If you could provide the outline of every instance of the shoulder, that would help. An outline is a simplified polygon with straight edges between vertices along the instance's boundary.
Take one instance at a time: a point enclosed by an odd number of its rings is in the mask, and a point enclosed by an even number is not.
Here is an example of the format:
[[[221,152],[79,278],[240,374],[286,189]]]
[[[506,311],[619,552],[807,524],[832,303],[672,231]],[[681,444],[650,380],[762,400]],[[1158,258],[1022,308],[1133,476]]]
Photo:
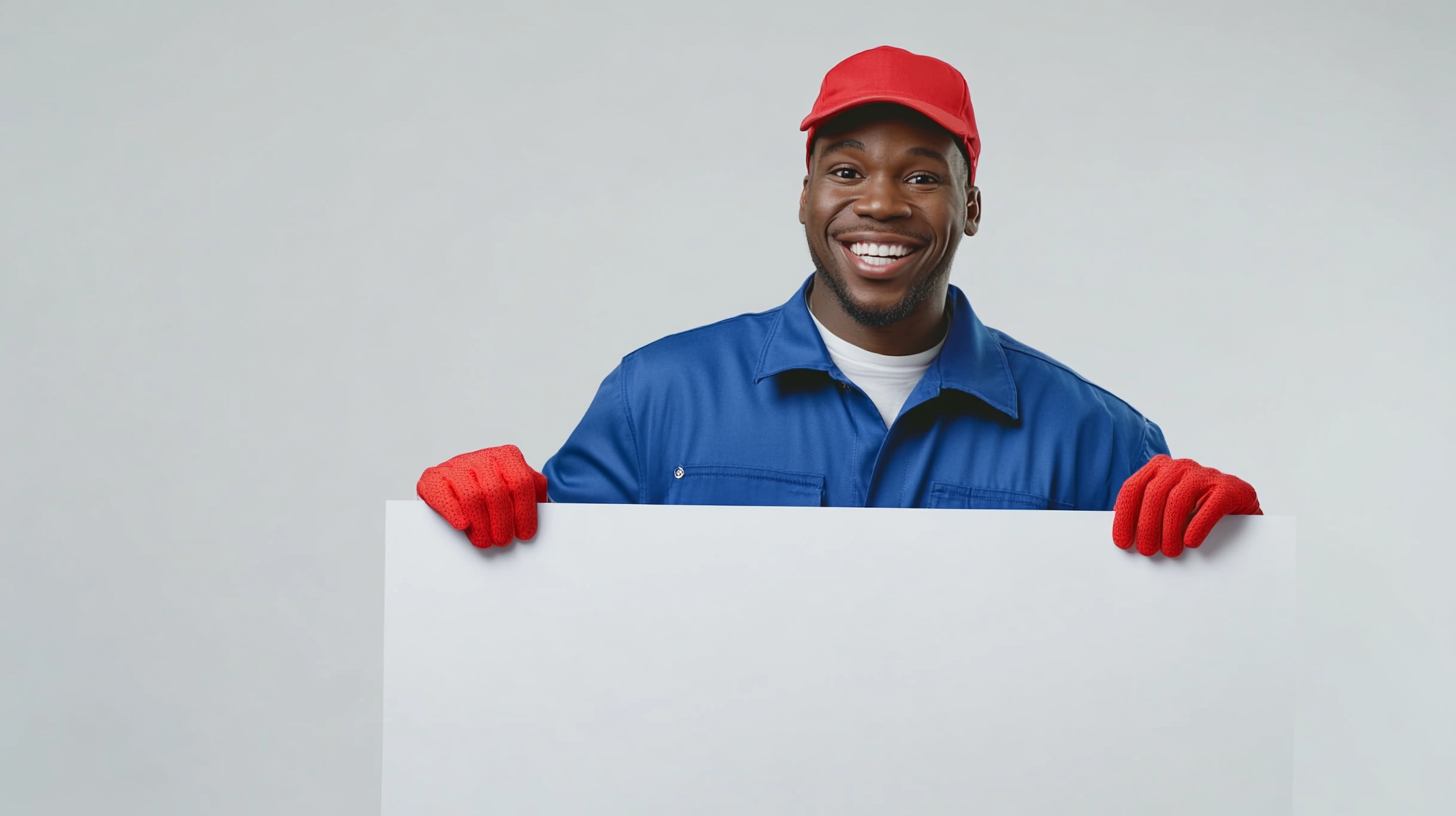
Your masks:
[[[715,388],[744,379],[751,379],[768,340],[776,329],[783,307],[766,311],[739,315],[667,336],[632,351],[623,358],[620,366],[626,391],[633,394],[681,394]]]
[[[716,358],[740,356],[745,353],[757,355],[777,323],[782,306],[762,312],[742,314],[702,326],[669,335],[637,349],[626,355],[623,362],[632,361],[640,364],[669,365],[676,363],[702,364]]]
[[[1109,411],[1115,414],[1125,414],[1140,421],[1145,418],[1130,403],[1088,379],[1066,364],[1046,353],[1030,346],[999,330],[987,328],[1001,346],[1020,390],[1042,392],[1050,390],[1070,395],[1080,395],[1103,405]]]

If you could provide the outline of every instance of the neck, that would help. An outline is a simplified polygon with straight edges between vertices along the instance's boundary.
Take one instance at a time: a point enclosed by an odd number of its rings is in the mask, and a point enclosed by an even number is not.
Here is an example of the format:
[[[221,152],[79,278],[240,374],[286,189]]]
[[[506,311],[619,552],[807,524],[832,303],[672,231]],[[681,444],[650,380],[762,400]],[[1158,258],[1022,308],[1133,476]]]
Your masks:
[[[818,285],[817,279],[808,293],[808,307],[822,325],[836,336],[864,350],[883,355],[904,356],[918,353],[934,347],[944,337],[947,319],[946,291],[944,287],[924,299],[907,318],[883,327],[867,326],[858,322],[848,314],[828,286]]]

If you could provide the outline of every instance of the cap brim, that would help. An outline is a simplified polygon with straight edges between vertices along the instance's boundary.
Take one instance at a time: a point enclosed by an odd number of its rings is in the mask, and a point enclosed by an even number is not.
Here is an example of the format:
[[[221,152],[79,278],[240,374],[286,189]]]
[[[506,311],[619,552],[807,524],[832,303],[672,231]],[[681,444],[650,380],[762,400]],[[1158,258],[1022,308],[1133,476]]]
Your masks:
[[[926,116],[951,133],[964,140],[969,139],[970,135],[963,132],[964,124],[960,118],[924,101],[901,96],[882,94],[873,94],[844,101],[826,110],[805,118],[800,127],[801,132],[816,129],[822,124],[832,118],[851,109],[872,103],[893,103],[916,111]]]

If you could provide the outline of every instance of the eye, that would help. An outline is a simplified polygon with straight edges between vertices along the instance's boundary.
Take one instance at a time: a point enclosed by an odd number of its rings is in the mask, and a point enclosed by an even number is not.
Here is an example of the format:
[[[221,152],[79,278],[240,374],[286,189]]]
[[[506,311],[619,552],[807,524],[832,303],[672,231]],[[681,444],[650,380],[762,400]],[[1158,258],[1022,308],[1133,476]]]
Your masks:
[[[940,183],[938,177],[928,173],[918,173],[911,176],[907,181],[912,184],[917,185],[932,185]]]
[[[830,175],[840,179],[851,180],[859,177],[859,172],[850,167],[839,167],[830,171]]]

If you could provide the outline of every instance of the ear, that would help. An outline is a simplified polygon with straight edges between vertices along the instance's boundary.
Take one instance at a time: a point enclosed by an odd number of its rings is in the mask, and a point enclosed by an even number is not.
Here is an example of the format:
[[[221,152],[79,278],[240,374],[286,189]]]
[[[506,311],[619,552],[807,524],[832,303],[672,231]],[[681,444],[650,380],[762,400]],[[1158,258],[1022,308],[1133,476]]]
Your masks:
[[[809,176],[805,175],[803,182],[803,187],[799,202],[799,220],[802,226],[807,224],[807,216],[806,212],[807,206],[807,193],[809,182]]]
[[[967,192],[967,214],[964,232],[965,236],[974,236],[978,231],[982,210],[982,201],[979,188],[974,185],[968,185]]]

